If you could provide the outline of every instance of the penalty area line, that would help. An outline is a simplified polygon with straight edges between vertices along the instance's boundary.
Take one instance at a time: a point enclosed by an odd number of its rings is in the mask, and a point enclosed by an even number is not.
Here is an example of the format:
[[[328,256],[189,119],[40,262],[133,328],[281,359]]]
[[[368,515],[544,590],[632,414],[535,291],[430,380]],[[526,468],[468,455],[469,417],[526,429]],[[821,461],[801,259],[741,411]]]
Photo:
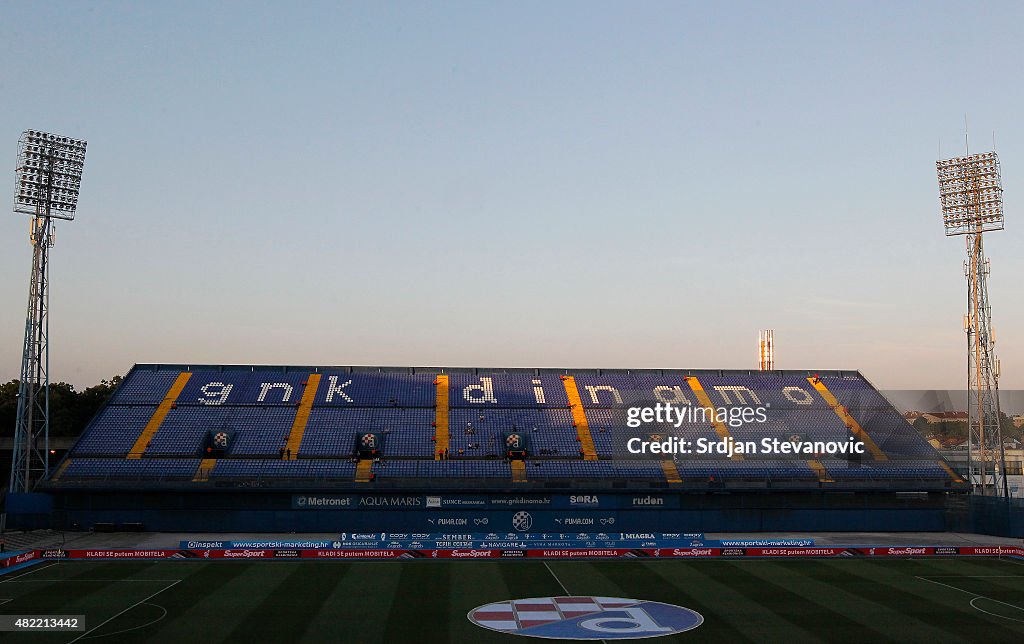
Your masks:
[[[182,580],[177,580],[161,589],[142,599],[105,620],[96,626],[70,641],[68,644],[79,641],[98,629],[139,605],[147,602],[153,598],[178,584]]]
[[[1013,621],[1022,622],[1022,620],[993,613],[980,608],[973,603],[978,599],[983,599],[1015,609],[1024,613],[1024,607],[1019,606],[970,591],[958,587],[921,576],[914,575],[920,580],[935,584],[967,594],[972,595],[973,599],[968,603],[971,607],[983,613]]]

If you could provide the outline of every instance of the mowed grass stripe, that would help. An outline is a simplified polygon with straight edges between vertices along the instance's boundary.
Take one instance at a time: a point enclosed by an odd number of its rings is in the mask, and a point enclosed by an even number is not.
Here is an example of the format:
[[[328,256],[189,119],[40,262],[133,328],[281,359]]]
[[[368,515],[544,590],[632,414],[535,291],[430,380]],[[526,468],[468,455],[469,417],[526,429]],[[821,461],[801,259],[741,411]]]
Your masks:
[[[928,574],[927,569],[935,570],[930,574],[941,574],[950,568],[921,561],[912,562],[857,560],[858,565],[841,565],[845,562],[831,561],[825,562],[833,566],[841,566],[851,578],[858,578],[870,582],[865,586],[858,586],[863,593],[871,593],[873,597],[880,598],[898,608],[900,613],[920,621],[925,621],[946,632],[945,640],[957,638],[967,641],[978,641],[980,633],[984,633],[984,640],[989,642],[1020,641],[1024,630],[1007,628],[1005,620],[985,615],[969,606],[970,596],[917,578]],[[904,629],[902,620],[886,624],[893,637],[904,635],[912,638],[916,631]]]
[[[123,635],[103,638],[104,644],[111,644],[118,641],[137,642],[141,640],[154,641],[173,641],[176,632],[180,638],[182,632],[192,634],[184,636],[195,638],[201,634],[202,626],[200,622],[175,623],[179,616],[184,615],[200,601],[216,602],[222,588],[247,570],[248,564],[226,564],[218,562],[165,562],[146,572],[147,576],[163,579],[178,578],[182,581],[153,599],[152,603],[167,609],[167,616],[156,623]],[[107,624],[102,632],[107,633],[146,623],[146,614],[131,611]]]
[[[272,592],[264,594],[261,601],[253,601],[253,608],[245,620],[227,636],[228,641],[247,643],[262,641],[297,641],[313,616],[319,613],[340,579],[345,576],[347,566],[311,565],[307,562],[284,563],[276,562],[267,566],[287,566],[292,569],[274,588]],[[334,634],[342,633],[345,628],[339,628]]]
[[[560,596],[565,594],[561,587],[555,580],[543,563],[538,561],[508,561],[498,565],[502,579],[510,595],[504,599],[518,599],[534,597]],[[570,591],[574,590],[570,586]]]
[[[957,587],[979,595],[983,595],[1019,606],[1024,613],[1024,566],[1015,565],[1012,560],[992,558],[977,559],[941,560],[919,561],[920,569],[914,574]]]
[[[630,561],[626,562],[572,562],[573,567],[580,566],[575,572],[578,576],[586,573],[594,577],[595,581],[585,582],[585,586],[595,590],[594,594],[601,595],[607,592],[611,595],[633,599],[656,601],[677,605],[697,611],[704,617],[704,623],[693,632],[699,641],[734,642],[755,641],[735,627],[732,616],[739,614],[734,606],[729,605],[727,597],[715,594],[709,589],[701,585],[699,576],[694,577],[687,563],[666,560],[657,562]],[[742,600],[743,609],[749,608],[749,602]]]
[[[1015,634],[1017,638],[1024,637],[1024,624],[985,615],[969,605],[972,594],[985,596],[1019,606],[1024,607],[1024,575],[1017,576],[1017,568],[1004,559],[990,558],[963,558],[959,559],[924,559],[900,561],[892,568],[913,577],[913,583],[907,585],[907,590],[935,598],[940,596],[946,604],[979,620],[985,619]],[[864,569],[871,570],[878,569],[880,562],[872,561]],[[924,579],[930,579],[954,588],[948,588]],[[1017,612],[1008,606],[1006,611]]]
[[[171,583],[153,580],[125,581],[134,578],[129,573],[141,574],[153,567],[155,563],[133,562],[120,565],[114,563],[68,562],[41,569],[34,575],[0,585],[0,597],[16,597],[15,601],[7,602],[3,608],[4,614],[86,615],[86,628],[92,628]],[[4,634],[13,642],[30,640],[37,643],[66,642],[70,639],[67,633],[33,633],[29,634]]]
[[[860,623],[866,633],[874,633],[883,638],[904,639],[908,633],[916,638],[934,641],[946,641],[950,636],[949,632],[933,625],[931,620],[906,611],[903,605],[889,601],[884,579],[864,579],[851,576],[843,571],[843,562],[834,562],[826,560],[777,560],[773,561],[761,561],[750,567],[750,571],[760,577],[773,580],[809,600],[828,598],[828,602],[837,607],[844,607],[844,613],[852,620]],[[898,574],[899,581],[905,581],[905,575]],[[898,626],[898,633],[893,631],[894,625]],[[829,625],[822,625],[825,630]]]
[[[420,561],[400,562],[401,574],[390,609],[386,614],[379,613],[385,621],[384,642],[449,642],[450,622],[448,618],[451,598],[452,574],[462,562]],[[371,616],[375,607],[367,606],[367,617]]]
[[[5,614],[67,615],[74,614],[83,614],[87,616],[87,627],[92,627],[168,584],[156,581],[132,582],[122,582],[115,567],[108,564],[96,566],[86,563],[53,566],[23,580],[16,580],[0,586],[0,597],[13,599],[2,607]],[[138,571],[138,563],[130,569]]]
[[[765,564],[772,565],[770,561],[747,562],[740,560],[725,562],[726,568],[723,572],[732,586],[751,601],[761,603],[773,610],[779,619],[784,620],[794,627],[812,631],[820,640],[860,642],[871,640],[877,641],[886,640],[885,632],[869,628],[847,616],[850,608],[839,605],[829,596],[818,597],[804,596],[768,577],[756,574],[757,568]]]
[[[146,641],[176,643],[186,641],[221,642],[245,621],[263,598],[274,593],[278,585],[300,564],[260,562],[213,562],[198,564],[190,562],[164,564],[171,571],[178,566],[186,570],[194,566],[200,566],[165,595],[161,595],[153,601],[168,608],[169,616],[154,627],[158,627],[155,633],[146,632]]]
[[[774,609],[760,602],[752,602],[726,581],[719,569],[721,562],[665,562],[671,565],[663,565],[659,562],[644,562],[653,575],[658,575],[678,588],[681,594],[678,602],[673,602],[701,612],[709,627],[718,628],[722,623],[742,633],[745,638],[751,641],[777,641],[797,637],[801,640],[814,639],[815,635],[801,625],[794,626],[778,617]],[[704,610],[687,602],[699,601]]]
[[[325,592],[323,601],[302,632],[302,640],[311,642],[348,641],[368,644],[382,642],[386,617],[401,577],[401,564],[394,562],[328,562],[312,564],[330,570],[335,576],[335,586]]]
[[[493,602],[519,598],[507,586],[503,572],[512,562],[486,561],[474,561],[454,562],[455,569],[452,579],[452,596],[449,609],[450,633],[453,642],[488,642],[492,641],[507,642],[511,636],[484,629],[470,622],[467,615],[474,608]],[[522,644],[522,638],[515,638]]]

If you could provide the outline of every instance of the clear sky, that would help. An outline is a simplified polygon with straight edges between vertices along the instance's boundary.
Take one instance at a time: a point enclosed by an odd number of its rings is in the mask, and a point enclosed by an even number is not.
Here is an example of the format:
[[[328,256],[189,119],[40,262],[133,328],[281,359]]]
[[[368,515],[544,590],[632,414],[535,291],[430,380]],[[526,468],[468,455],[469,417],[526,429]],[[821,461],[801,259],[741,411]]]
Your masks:
[[[1018,2],[463,3],[4,2],[0,8],[0,152],[6,143],[11,204],[17,139],[24,128],[47,130],[90,141],[77,221],[58,225],[52,265],[51,377],[81,386],[127,370],[134,362],[755,368],[757,329],[775,328],[779,368],[857,368],[883,388],[962,388],[965,368],[963,239],[943,236],[933,161],[962,153],[966,113],[974,152],[995,146],[1003,161],[1007,230],[989,236],[992,296],[1005,388],[1024,388],[1024,131],[1024,85],[1020,82],[1024,5]],[[27,219],[8,208],[0,224],[0,381],[18,374],[30,262]]]

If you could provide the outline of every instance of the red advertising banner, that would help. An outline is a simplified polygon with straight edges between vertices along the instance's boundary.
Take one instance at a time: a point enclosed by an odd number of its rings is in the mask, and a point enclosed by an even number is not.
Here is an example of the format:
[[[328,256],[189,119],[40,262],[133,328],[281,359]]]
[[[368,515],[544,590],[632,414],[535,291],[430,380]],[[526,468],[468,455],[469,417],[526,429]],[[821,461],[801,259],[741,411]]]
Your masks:
[[[166,549],[142,550],[108,549],[44,550],[29,551],[0,560],[0,569],[39,559],[91,559],[95,560],[154,559],[195,560],[308,559],[348,559],[383,560],[432,558],[437,559],[471,559],[528,558],[563,559],[759,557],[763,558],[820,557],[921,557],[944,556],[1011,556],[1024,558],[1024,548],[1013,546],[859,546],[855,547],[830,547],[656,548],[630,549],[619,548],[535,549],[519,550],[497,549],[432,549],[428,550],[382,549],[217,549],[200,550]]]
[[[383,550],[379,549],[369,550],[316,549],[318,550],[301,550],[301,558],[336,559],[386,559],[409,558],[412,553],[427,553],[413,556],[429,556],[430,551],[390,550]]]
[[[66,553],[67,558],[74,559],[159,559],[172,557],[183,551],[176,549],[138,550],[112,549],[84,549],[82,550],[67,550]]]
[[[39,558],[39,551],[28,551],[26,552],[10,556],[0,560],[0,568],[6,568],[28,562],[33,560]]]

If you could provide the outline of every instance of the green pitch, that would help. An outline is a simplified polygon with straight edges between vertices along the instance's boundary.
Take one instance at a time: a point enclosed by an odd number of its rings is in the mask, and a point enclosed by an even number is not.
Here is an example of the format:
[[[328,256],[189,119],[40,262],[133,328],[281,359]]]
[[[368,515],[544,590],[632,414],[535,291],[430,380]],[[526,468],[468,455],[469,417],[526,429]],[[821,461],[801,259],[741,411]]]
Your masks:
[[[485,630],[470,623],[465,614],[476,606],[508,599],[572,594],[612,596],[660,601],[690,608],[705,616],[703,625],[688,633],[649,640],[660,642],[800,642],[809,641],[884,642],[1024,642],[1024,562],[1003,559],[833,560],[750,560],[710,561],[648,560],[584,562],[573,561],[248,562],[50,562],[0,577],[0,614],[86,614],[87,633],[0,634],[4,642],[72,642],[143,642],[369,642],[485,642],[524,643],[530,639]]]

